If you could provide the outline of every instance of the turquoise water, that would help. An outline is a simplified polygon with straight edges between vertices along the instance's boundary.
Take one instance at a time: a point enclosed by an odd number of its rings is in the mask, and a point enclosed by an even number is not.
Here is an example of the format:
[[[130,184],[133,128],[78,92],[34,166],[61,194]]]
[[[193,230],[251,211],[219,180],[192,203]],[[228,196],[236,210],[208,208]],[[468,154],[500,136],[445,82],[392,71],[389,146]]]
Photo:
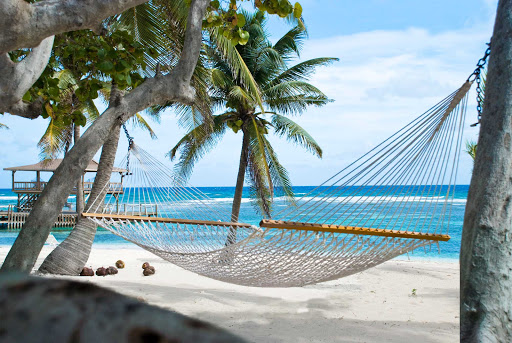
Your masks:
[[[447,242],[440,242],[440,251],[434,246],[429,250],[419,249],[409,256],[412,258],[443,259],[458,259],[459,256],[463,219],[467,195],[469,186],[465,185],[458,185],[455,189],[453,205],[451,215],[448,224],[450,229],[449,233],[452,238]],[[234,187],[203,187],[198,188],[209,197],[223,210],[227,213],[230,213],[232,199],[234,192]],[[261,217],[254,209],[249,198],[249,190],[244,190],[240,218],[243,221],[252,224],[258,224]],[[99,230],[94,243],[98,248],[107,244],[126,245],[132,244],[123,239],[104,230]],[[9,189],[0,189],[0,211],[7,209],[8,205],[16,205],[17,196]],[[18,233],[14,231],[0,230],[0,245],[11,245],[14,241]],[[54,229],[53,234],[59,242],[65,239],[69,233],[69,229],[64,228]],[[310,186],[299,186],[294,188],[295,193],[298,198],[308,193],[316,187]],[[282,198],[277,198],[273,207],[278,211],[284,208],[286,204]],[[73,206],[75,200],[73,196],[67,200]]]

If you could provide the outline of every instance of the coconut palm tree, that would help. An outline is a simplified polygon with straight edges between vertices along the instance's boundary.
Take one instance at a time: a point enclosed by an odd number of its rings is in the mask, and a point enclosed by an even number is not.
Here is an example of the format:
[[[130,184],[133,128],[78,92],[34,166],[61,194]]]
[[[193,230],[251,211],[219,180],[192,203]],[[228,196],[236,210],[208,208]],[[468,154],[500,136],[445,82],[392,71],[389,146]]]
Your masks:
[[[263,13],[257,12],[250,14],[245,12],[246,22],[243,29],[249,32],[249,39],[245,45],[232,46],[229,37],[225,37],[222,31],[213,30],[206,51],[209,61],[210,102],[213,110],[224,110],[223,113],[213,116],[213,127],[208,123],[201,123],[188,132],[170,151],[168,155],[173,161],[179,154],[179,161],[175,167],[177,175],[186,178],[190,176],[195,163],[219,142],[229,129],[235,133],[241,132],[243,137],[231,219],[238,222],[244,181],[247,173],[252,197],[255,201],[258,209],[266,216],[270,216],[272,199],[275,189],[280,190],[289,200],[293,202],[293,190],[286,170],[280,162],[267,136],[269,131],[298,145],[317,156],[322,157],[322,150],[315,140],[300,126],[286,116],[301,114],[311,105],[322,106],[331,101],[324,93],[308,82],[308,78],[314,71],[316,67],[324,66],[337,60],[336,58],[317,58],[305,61],[291,67],[287,66],[292,59],[298,57],[306,32],[302,25],[298,25],[289,31],[274,44],[270,42],[265,28],[266,20]],[[189,112],[197,112],[193,107]]]

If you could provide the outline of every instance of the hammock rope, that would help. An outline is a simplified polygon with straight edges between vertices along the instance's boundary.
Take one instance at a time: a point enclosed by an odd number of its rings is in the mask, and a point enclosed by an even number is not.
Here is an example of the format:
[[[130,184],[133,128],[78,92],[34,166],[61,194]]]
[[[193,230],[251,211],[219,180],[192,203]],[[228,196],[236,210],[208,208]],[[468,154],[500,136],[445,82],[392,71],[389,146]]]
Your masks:
[[[94,199],[84,216],[104,228],[183,268],[214,279],[242,285],[269,287],[300,286],[335,279],[361,271],[418,248],[449,240],[449,225],[455,192],[457,170],[462,147],[462,137],[467,105],[467,95],[472,82],[468,81],[457,90],[374,148],[296,201],[273,215],[273,219],[264,219],[257,225],[234,223],[230,213],[230,199],[211,199],[200,190],[190,186],[176,176],[172,170],[133,143],[121,165],[129,161],[129,171],[123,178],[124,190],[121,194],[107,195],[105,202]]]

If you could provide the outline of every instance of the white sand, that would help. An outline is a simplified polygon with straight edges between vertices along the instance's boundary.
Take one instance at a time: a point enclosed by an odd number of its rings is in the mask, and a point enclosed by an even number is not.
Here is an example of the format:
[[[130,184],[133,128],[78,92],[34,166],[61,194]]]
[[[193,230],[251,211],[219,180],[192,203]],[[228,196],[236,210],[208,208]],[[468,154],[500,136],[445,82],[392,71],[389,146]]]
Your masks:
[[[298,288],[258,288],[233,285],[202,277],[179,268],[135,246],[94,246],[88,265],[94,268],[112,265],[120,258],[127,264],[116,276],[96,277],[73,277],[73,279],[94,283],[140,299],[150,303],[210,322],[225,328],[252,342],[457,342],[459,335],[459,263],[411,261],[391,261],[364,272],[334,281]],[[156,268],[156,275],[143,277],[141,266],[146,260]],[[0,261],[4,259],[9,248],[0,246]],[[51,250],[45,246],[38,263]],[[416,289],[416,295],[412,295],[412,289]]]

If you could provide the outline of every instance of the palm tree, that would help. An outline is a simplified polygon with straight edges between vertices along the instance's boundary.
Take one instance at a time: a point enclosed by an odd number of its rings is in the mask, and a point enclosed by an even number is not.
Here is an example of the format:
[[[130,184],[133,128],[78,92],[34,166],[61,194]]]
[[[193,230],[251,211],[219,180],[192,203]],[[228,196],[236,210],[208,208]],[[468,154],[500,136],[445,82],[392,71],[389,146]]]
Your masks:
[[[210,103],[213,110],[225,109],[224,113],[213,116],[213,126],[209,123],[201,123],[188,132],[172,149],[168,154],[173,161],[179,153],[179,162],[176,166],[176,174],[187,179],[191,174],[194,164],[220,141],[229,128],[235,133],[241,132],[243,137],[231,219],[238,222],[242,196],[243,184],[247,174],[252,197],[255,201],[258,209],[266,216],[270,216],[272,199],[275,189],[279,189],[289,200],[293,202],[293,192],[287,171],[281,163],[267,137],[271,129],[277,136],[283,137],[319,157],[322,157],[322,150],[314,139],[300,126],[286,116],[301,114],[311,105],[322,106],[331,101],[324,93],[308,82],[308,78],[317,66],[323,66],[338,60],[334,58],[317,58],[305,61],[291,67],[287,66],[293,58],[299,57],[302,42],[307,35],[303,26],[299,24],[288,32],[274,44],[269,41],[268,34],[265,30],[266,19],[263,13],[257,12],[251,14],[245,12],[246,22],[243,29],[249,32],[249,41],[244,45],[232,46],[229,40],[218,30],[212,30],[206,49],[209,65]]]
[[[187,15],[186,7],[174,6],[165,2],[151,1],[129,10],[120,15],[110,18],[106,21],[105,26],[121,25],[129,30],[134,37],[142,44],[156,50],[157,54],[145,56],[145,62],[148,67],[143,73],[153,74],[158,70],[162,72],[172,69],[181,50],[184,33],[185,22]],[[98,225],[90,220],[80,220],[71,233],[45,260],[38,270],[43,272],[55,274],[77,275],[88,260]],[[93,199],[96,204],[103,203],[106,193],[104,185],[109,181],[117,150],[120,132],[120,124],[111,131],[109,138],[103,146],[100,158],[98,170],[89,199]],[[137,114],[133,119],[133,124],[148,130],[152,137],[156,137],[146,121],[141,115]],[[198,67],[193,82],[198,94],[203,94],[202,71]],[[116,91],[111,93],[106,83],[100,91],[104,99],[112,101]],[[202,111],[202,120],[208,123],[208,111]],[[159,119],[159,111],[146,111],[155,118]],[[64,141],[59,135],[55,135],[61,144],[56,144],[57,147],[62,147]],[[87,203],[85,210],[91,205]]]

